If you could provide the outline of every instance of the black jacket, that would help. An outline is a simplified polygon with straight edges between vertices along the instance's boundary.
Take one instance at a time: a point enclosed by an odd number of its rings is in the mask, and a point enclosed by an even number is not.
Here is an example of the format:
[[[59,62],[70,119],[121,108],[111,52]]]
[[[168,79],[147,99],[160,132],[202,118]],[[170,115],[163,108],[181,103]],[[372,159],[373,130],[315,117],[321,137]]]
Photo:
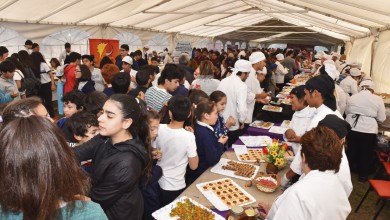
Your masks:
[[[113,145],[110,138],[98,135],[86,143],[75,148],[74,151],[78,159],[81,161],[92,159],[91,176],[92,187],[89,195],[93,201],[100,204],[109,219],[121,220],[130,219],[135,220],[142,219],[144,204],[142,195],[139,189],[139,182],[143,171],[149,159],[147,151],[139,139],[133,139],[118,143]]]

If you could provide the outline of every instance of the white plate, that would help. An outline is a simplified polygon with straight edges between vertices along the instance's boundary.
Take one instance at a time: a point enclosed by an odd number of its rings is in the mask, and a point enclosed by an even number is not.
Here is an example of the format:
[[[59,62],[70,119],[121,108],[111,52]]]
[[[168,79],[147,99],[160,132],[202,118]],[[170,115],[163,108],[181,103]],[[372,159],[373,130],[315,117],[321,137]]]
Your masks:
[[[231,170],[226,170],[221,167],[227,165],[230,160],[229,159],[221,158],[219,162],[214,166],[212,167],[211,172],[219,174],[236,178],[246,180],[250,180],[256,176],[259,170],[259,166],[250,164],[251,165],[255,167],[255,169],[254,174],[250,177],[239,176],[234,174],[236,172]],[[248,164],[246,163],[240,162],[238,161],[233,161],[235,162],[243,164]]]
[[[288,128],[289,128],[290,122],[292,121],[288,120],[284,120],[281,125],[281,127]]]
[[[287,128],[279,126],[272,126],[269,131],[269,132],[279,134],[284,134],[287,129]]]
[[[250,124],[249,125],[249,126],[257,128],[266,129],[272,128],[271,127],[275,124],[271,122],[269,122],[259,121],[257,120],[255,121]],[[263,126],[266,125],[267,125],[268,124],[268,126]],[[265,124],[266,122],[267,124]]]
[[[185,200],[187,198],[193,203],[198,206],[207,210],[208,211],[212,212],[211,210],[205,207],[194,200],[185,196],[183,196],[178,199],[175,200],[169,204],[152,213],[152,215],[155,219],[160,220],[168,220],[166,219],[173,220],[178,219],[178,217],[170,217],[170,213],[173,208],[176,207],[176,203],[180,201],[181,202]],[[225,218],[214,212],[212,213],[215,215],[215,220],[224,220]]]
[[[267,146],[271,144],[272,143],[272,139],[268,136],[240,136],[239,139],[248,147],[252,147]]]
[[[281,107],[269,105],[265,105],[261,108],[266,111],[277,112],[282,112],[283,108]]]
[[[225,211],[231,209],[225,204],[224,204],[222,200],[211,190],[204,191],[203,186],[209,183],[215,183],[213,182],[223,181],[227,179],[230,179],[234,186],[236,187],[248,197],[250,198],[250,201],[247,203],[242,204],[239,206],[243,206],[251,204],[257,201],[256,200],[256,199],[247,192],[235,182],[229,178],[222,178],[224,179],[220,179],[212,181],[201,183],[197,184],[196,186],[198,189],[215,207],[217,209],[220,211]]]

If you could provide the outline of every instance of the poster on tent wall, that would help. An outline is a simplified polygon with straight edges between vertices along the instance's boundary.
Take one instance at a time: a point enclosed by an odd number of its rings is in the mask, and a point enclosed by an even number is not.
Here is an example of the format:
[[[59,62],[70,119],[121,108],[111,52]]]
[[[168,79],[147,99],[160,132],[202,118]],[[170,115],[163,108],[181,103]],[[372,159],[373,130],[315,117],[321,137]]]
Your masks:
[[[119,53],[119,40],[103,39],[89,39],[90,51],[90,55],[93,55],[95,59],[95,65],[99,65],[102,58],[106,56],[108,56],[115,64],[115,57],[120,54]]]
[[[174,51],[173,57],[174,63],[179,63],[179,58],[182,53],[186,53],[190,55],[190,56],[192,55],[192,51],[191,42],[183,41],[178,41],[175,48],[175,53]]]

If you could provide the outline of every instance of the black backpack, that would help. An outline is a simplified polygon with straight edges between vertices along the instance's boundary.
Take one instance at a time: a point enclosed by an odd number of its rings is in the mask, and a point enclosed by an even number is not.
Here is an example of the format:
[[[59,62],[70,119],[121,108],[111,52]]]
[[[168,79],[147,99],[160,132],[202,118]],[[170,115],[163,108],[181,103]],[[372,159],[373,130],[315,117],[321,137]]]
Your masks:
[[[36,77],[31,69],[32,68],[25,68],[25,73],[24,78],[17,72],[22,78],[21,81],[21,87],[20,91],[25,91],[26,97],[37,96],[39,92],[41,85],[40,79],[36,78]]]

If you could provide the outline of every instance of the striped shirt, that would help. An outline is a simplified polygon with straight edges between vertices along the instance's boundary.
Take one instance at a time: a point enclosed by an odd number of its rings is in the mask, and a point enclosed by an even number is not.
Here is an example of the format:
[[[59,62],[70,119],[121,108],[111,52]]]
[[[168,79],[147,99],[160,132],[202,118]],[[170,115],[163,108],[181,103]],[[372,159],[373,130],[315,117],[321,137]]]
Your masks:
[[[158,88],[157,86],[153,86],[148,89],[145,94],[145,99],[147,106],[159,112],[166,102],[168,102],[172,95],[171,95],[164,89]]]

